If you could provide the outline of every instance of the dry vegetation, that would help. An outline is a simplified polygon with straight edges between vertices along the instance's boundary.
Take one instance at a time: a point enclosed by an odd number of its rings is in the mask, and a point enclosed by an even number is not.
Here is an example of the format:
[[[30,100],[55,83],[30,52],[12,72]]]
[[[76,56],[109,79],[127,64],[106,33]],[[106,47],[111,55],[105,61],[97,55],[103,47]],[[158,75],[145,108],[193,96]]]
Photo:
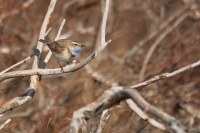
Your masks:
[[[185,0],[111,0],[108,17],[106,39],[112,40],[104,50],[91,62],[76,72],[43,76],[40,82],[36,93],[31,101],[11,111],[6,112],[0,119],[0,123],[5,122],[9,117],[12,121],[5,126],[1,131],[7,133],[58,133],[67,132],[71,120],[74,112],[96,100],[109,88],[117,85],[130,87],[160,74],[167,72],[172,72],[200,60],[200,2],[196,0],[190,3]],[[29,56],[34,50],[37,44],[39,33],[42,23],[50,2],[49,0],[24,0],[18,1],[8,0],[0,1],[0,71],[1,71]],[[176,118],[190,132],[200,132],[200,71],[199,66],[166,79],[158,81],[138,90],[138,91],[149,103]],[[48,27],[52,28],[46,38],[48,40],[54,40],[62,20],[67,19],[62,31],[61,38],[69,38],[80,41],[86,46],[77,58],[77,62],[83,61],[87,57],[98,47],[102,17],[104,10],[104,4],[103,0],[65,0],[57,1],[53,14],[52,13]],[[136,113],[131,110],[125,101],[119,103],[109,111],[111,115],[104,128],[102,133],[120,133],[124,132],[129,133],[160,133],[167,132],[154,127],[146,121],[142,120]],[[9,100],[22,94],[26,91],[30,83],[30,76],[6,80],[0,83],[0,103],[2,104]],[[91,132],[95,132],[101,117],[101,113],[88,120],[88,126]],[[22,70],[27,70],[32,68],[33,58],[25,63],[12,69],[11,71]],[[52,56],[45,68],[59,68],[58,64]],[[40,67],[49,49],[44,46],[40,61]],[[150,115],[153,118],[159,121],[158,119]]]

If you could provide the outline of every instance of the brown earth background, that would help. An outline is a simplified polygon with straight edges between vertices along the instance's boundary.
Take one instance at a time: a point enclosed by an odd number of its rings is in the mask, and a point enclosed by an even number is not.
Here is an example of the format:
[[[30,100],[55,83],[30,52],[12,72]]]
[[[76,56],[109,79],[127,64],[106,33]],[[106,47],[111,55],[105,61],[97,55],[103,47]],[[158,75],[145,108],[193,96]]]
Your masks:
[[[89,104],[97,99],[115,82],[122,86],[131,86],[146,80],[159,74],[167,72],[171,72],[195,62],[200,59],[200,17],[199,13],[200,1],[194,1],[194,3],[185,3],[185,0],[112,0],[109,11],[107,30],[106,38],[113,40],[99,56],[89,63],[89,68],[85,67],[75,72],[64,74],[44,76],[32,101],[18,108],[6,113],[0,119],[1,124],[7,119],[12,118],[11,122],[5,126],[1,132],[6,133],[57,133],[66,132],[74,111]],[[28,56],[33,52],[39,38],[38,37],[42,23],[50,2],[49,0],[33,0],[31,4],[26,7],[24,6],[25,0],[16,1],[12,0],[0,0],[0,72]],[[200,127],[200,118],[198,115],[200,112],[200,66],[187,71],[167,79],[156,82],[138,91],[148,102],[173,116],[182,122],[185,127],[190,128],[195,128]],[[53,28],[45,39],[53,41],[57,33],[59,27],[63,19],[67,19],[62,32],[63,38],[68,38],[79,41],[87,46],[80,53],[76,60],[79,62],[89,56],[99,44],[99,32],[104,4],[103,0],[58,0],[48,26]],[[104,133],[162,133],[164,132],[152,126],[138,116],[129,108],[125,102],[122,102],[111,110],[111,117],[104,129]],[[25,77],[19,81],[19,78],[3,81],[0,85],[0,103],[2,104],[8,100],[22,94],[29,86],[30,77]],[[11,71],[31,69],[33,58],[27,62],[11,70]],[[144,74],[141,73],[148,52],[152,49],[153,45],[155,48],[146,66]],[[59,67],[56,61],[52,56],[46,68],[57,68]],[[41,58],[41,64],[49,50],[45,45]],[[99,123],[100,115],[96,119],[92,119],[92,123]],[[94,132],[96,128],[95,124],[91,124],[91,132]],[[103,80],[96,77],[91,73],[97,72]],[[146,39],[155,32],[158,34],[148,40]],[[15,86],[9,87],[10,83],[17,82]],[[162,25],[168,22],[170,18],[172,20],[161,29]],[[181,20],[184,14],[190,14],[188,16]],[[136,47],[139,47],[134,52],[130,52]],[[172,30],[166,34],[166,30]],[[180,14],[176,16],[177,12],[181,12]],[[178,25],[174,25],[177,21]],[[140,46],[141,42],[144,45]],[[62,63],[63,66],[67,64]]]

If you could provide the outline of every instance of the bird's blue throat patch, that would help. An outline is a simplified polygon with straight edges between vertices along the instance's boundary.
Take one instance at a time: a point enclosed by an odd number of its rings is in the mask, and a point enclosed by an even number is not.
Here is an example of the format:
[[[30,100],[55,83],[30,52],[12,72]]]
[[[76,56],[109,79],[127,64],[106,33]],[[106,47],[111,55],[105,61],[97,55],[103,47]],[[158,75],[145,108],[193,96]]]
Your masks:
[[[81,51],[82,47],[80,46],[76,46],[78,47],[75,47],[74,51],[77,52]]]
[[[78,55],[78,53],[74,51],[71,51],[71,55],[74,57]]]
[[[74,56],[74,57],[78,55],[78,52],[80,52],[82,48],[81,46],[76,46],[78,47],[75,47],[73,51],[71,51],[72,56]]]

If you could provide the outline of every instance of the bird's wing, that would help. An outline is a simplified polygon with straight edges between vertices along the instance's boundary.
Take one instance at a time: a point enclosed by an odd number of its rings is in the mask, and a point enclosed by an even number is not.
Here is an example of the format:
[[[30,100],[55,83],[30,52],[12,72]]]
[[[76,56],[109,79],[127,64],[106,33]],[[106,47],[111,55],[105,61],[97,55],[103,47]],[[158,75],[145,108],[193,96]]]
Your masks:
[[[55,44],[53,43],[49,43],[48,41],[41,39],[39,39],[39,41],[47,45],[52,52],[56,51],[55,50]]]
[[[66,39],[64,39],[52,42],[52,43],[47,42],[46,40],[41,39],[38,41],[42,42],[48,46],[51,51],[57,53],[61,53],[66,50],[67,47],[66,47],[65,43],[67,42]]]
[[[61,39],[53,42],[59,47],[62,48],[68,48],[69,44],[71,44],[71,41],[66,39]]]

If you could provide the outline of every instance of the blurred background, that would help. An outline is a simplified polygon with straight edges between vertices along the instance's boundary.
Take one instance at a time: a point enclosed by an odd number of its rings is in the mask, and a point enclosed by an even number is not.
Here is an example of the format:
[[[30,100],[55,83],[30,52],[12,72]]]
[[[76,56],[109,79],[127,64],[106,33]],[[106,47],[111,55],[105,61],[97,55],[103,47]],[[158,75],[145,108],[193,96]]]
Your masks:
[[[111,0],[108,19],[106,38],[113,40],[104,50],[101,54],[85,67],[73,73],[56,75],[44,76],[32,101],[18,108],[6,113],[0,119],[1,124],[10,117],[13,120],[1,131],[7,133],[62,133],[66,132],[74,111],[89,104],[97,99],[108,89],[113,85],[131,86],[163,73],[170,72],[200,60],[200,20],[200,2],[196,0],[191,1],[183,0]],[[10,0],[0,0],[0,71],[1,71],[29,56],[34,50],[37,44],[39,33],[42,23],[50,2],[49,0],[22,0],[18,1]],[[182,122],[185,127],[199,131],[200,125],[200,77],[200,67],[196,67],[173,77],[157,82],[139,90],[140,93],[148,102],[173,116]],[[57,2],[48,27],[52,28],[45,40],[52,41],[55,39],[58,29],[63,19],[67,19],[60,38],[69,38],[80,42],[87,46],[80,53],[76,60],[79,62],[83,60],[93,52],[99,46],[99,39],[100,27],[104,5],[104,0],[63,0]],[[103,132],[108,133],[118,133],[122,132],[131,133],[163,133],[163,131],[155,128],[139,117],[127,106],[125,102],[121,102],[118,106],[111,110],[111,117],[106,126]],[[30,77],[19,77],[19,78],[7,80],[0,84],[0,103],[2,104],[8,100],[22,94],[29,86]],[[11,70],[13,71],[31,69],[33,58],[27,62]],[[58,68],[59,66],[53,55],[45,68]],[[91,133],[96,130],[100,115],[91,120]],[[48,48],[44,46],[41,58],[41,65],[48,52]]]

